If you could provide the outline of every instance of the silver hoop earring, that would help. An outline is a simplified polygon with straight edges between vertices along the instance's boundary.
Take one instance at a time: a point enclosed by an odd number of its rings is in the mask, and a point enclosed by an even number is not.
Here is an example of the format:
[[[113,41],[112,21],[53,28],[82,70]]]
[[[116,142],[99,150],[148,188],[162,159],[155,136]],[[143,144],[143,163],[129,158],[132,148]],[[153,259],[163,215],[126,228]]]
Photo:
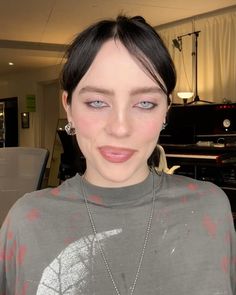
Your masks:
[[[165,121],[162,125],[162,129],[160,130],[164,130],[166,128],[167,124]]]
[[[71,136],[75,135],[76,134],[75,129],[76,128],[72,127],[72,123],[70,122],[67,123],[69,124],[66,124],[64,128],[65,128],[66,133]]]

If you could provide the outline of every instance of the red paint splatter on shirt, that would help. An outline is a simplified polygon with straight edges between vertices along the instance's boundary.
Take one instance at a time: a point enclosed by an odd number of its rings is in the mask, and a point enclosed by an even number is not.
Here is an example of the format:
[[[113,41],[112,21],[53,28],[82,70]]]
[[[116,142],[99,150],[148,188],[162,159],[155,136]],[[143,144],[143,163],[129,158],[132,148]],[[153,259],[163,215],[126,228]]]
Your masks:
[[[163,221],[168,219],[170,214],[169,209],[167,208],[163,208],[157,211],[158,212],[157,214],[156,221],[159,222],[163,222]]]
[[[188,200],[186,196],[182,196],[180,199],[181,203],[186,203]]]
[[[34,208],[33,208],[27,213],[26,217],[29,221],[33,221],[39,219],[41,215],[38,209]]]
[[[211,237],[215,237],[217,229],[217,225],[216,224],[212,219],[210,216],[204,216],[203,221],[203,225],[205,229],[206,229],[208,233]]]
[[[11,246],[9,246],[7,250],[1,249],[0,250],[0,261],[12,261],[14,257],[16,250],[17,246],[16,248],[16,242],[15,239]]]
[[[16,291],[15,295],[25,295],[28,293],[26,293],[28,288],[28,284],[29,283],[25,282],[22,287],[19,291]]]
[[[102,199],[100,196],[94,195],[90,195],[88,198],[89,201],[95,203],[99,205],[102,205],[103,204]]]
[[[17,243],[15,239],[8,247],[6,250],[0,248],[0,261],[5,261],[3,260],[10,262],[15,260],[15,256],[18,264],[21,265],[24,260],[25,255],[26,251],[26,246],[24,245],[19,246],[21,247],[17,247]]]
[[[69,218],[69,225],[70,223],[69,231],[72,232],[77,232],[79,230],[78,226],[81,219],[82,219],[81,216],[80,212],[77,211],[72,214],[70,215],[72,216],[68,216]]]
[[[236,257],[233,257],[232,260],[232,264],[236,266]]]
[[[228,257],[224,256],[221,260],[221,268],[223,272],[228,273],[229,271],[229,266],[230,262]]]
[[[66,237],[64,241],[65,245],[69,246],[67,245],[69,245],[77,240],[76,238],[68,237],[67,239]]]
[[[57,186],[55,189],[54,187],[51,191],[51,194],[54,196],[59,196],[60,192],[60,190]]]
[[[70,194],[66,196],[67,199],[72,200],[77,200],[78,199],[78,195],[76,194]]]
[[[26,252],[26,247],[25,245],[21,245],[18,249],[17,251],[17,255],[16,259],[19,265],[21,265],[24,261],[25,256]]]
[[[197,184],[193,183],[189,183],[188,186],[187,186],[190,191],[196,191],[198,188]]]
[[[12,231],[8,231],[7,234],[7,238],[8,242],[9,240],[13,240],[14,235]]]
[[[4,261],[5,255],[5,251],[2,249],[0,249],[0,261]]]

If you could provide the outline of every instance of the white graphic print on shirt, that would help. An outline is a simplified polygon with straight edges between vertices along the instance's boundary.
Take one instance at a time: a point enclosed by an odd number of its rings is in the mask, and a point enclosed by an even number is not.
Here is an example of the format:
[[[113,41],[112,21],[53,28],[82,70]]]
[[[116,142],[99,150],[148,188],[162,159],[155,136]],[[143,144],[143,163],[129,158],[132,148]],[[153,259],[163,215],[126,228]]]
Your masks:
[[[60,253],[58,257],[54,259],[50,265],[44,269],[38,288],[36,295],[56,295],[60,294],[67,295],[77,294],[85,288],[88,280],[86,279],[89,274],[89,268],[91,260],[99,251],[94,235],[90,235],[87,237],[85,237],[71,244]],[[120,229],[114,229],[114,230],[103,232],[97,234],[97,241],[98,239],[103,247],[104,245],[104,241],[108,238],[114,235],[117,235],[123,231]]]

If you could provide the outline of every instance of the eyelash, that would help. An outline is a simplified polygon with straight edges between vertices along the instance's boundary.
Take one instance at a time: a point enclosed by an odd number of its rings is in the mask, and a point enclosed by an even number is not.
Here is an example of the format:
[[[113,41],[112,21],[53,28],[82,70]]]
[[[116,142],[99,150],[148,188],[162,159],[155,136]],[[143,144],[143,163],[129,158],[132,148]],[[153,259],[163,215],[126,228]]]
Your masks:
[[[152,102],[146,101],[142,101],[140,102],[136,105],[136,106],[142,109],[146,110],[150,110],[154,109],[157,105],[157,104]],[[143,106],[139,106],[143,104],[147,104],[149,106],[145,106],[145,105]]]
[[[92,101],[86,102],[86,105],[95,109],[100,109],[108,106],[106,103],[100,100],[96,100]],[[95,105],[98,104],[100,105]]]
[[[96,100],[92,101],[86,102],[86,105],[89,107],[96,109],[100,109],[108,106],[107,103],[101,100]],[[144,110],[150,110],[154,109],[157,105],[157,104],[152,102],[146,101],[142,101],[134,106]]]

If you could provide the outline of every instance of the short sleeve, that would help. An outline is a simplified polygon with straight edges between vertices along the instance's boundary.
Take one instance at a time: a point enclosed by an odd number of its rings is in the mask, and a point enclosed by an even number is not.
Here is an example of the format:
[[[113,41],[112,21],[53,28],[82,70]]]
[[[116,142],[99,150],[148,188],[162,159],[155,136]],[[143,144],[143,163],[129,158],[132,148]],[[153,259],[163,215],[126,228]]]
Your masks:
[[[0,232],[0,294],[7,294],[5,295],[15,294],[16,269],[16,260],[17,246],[16,229],[12,226],[11,219],[11,214],[9,213],[2,226]]]

